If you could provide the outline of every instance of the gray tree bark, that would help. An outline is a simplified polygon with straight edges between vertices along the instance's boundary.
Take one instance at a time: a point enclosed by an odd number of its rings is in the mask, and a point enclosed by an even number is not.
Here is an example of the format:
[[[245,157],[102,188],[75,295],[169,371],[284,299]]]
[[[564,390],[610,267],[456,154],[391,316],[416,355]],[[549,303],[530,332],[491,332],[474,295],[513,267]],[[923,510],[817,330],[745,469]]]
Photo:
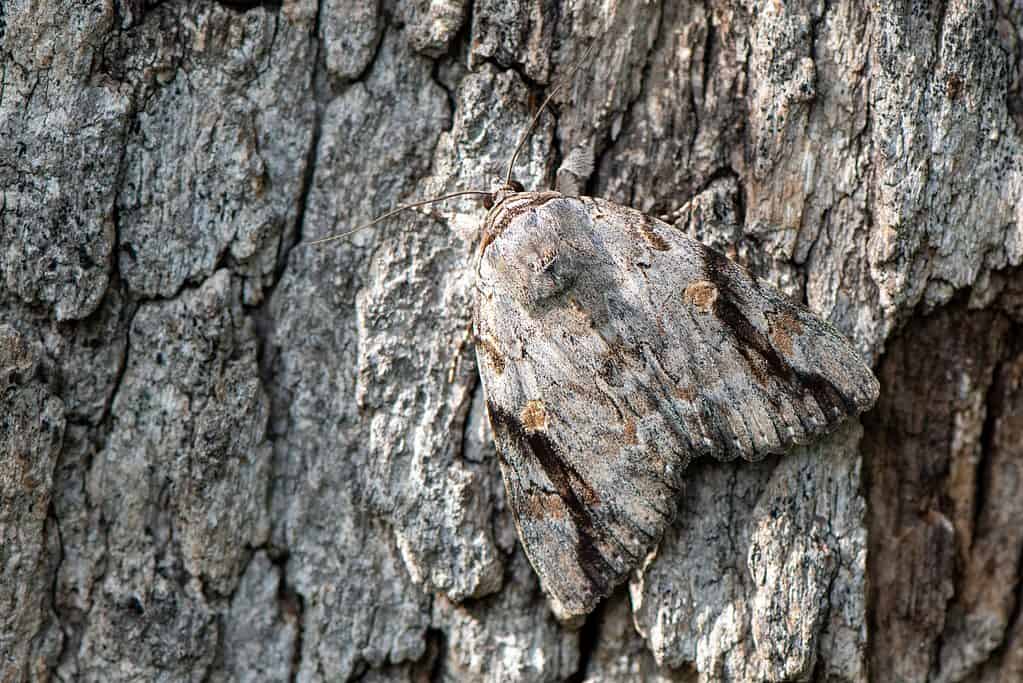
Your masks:
[[[207,0],[4,0],[0,16],[0,680],[841,681],[1023,681],[1023,249],[1023,6],[1016,2],[684,2],[637,0],[300,0],[218,3]],[[677,522],[645,566],[577,631],[555,622],[515,538],[485,417],[473,353],[464,340],[469,318],[469,262],[483,210],[468,200],[411,213],[318,249],[300,244],[364,222],[404,201],[459,189],[491,189],[543,96],[566,81],[524,152],[516,174],[527,187],[548,186],[560,159],[576,148],[591,150],[599,163],[574,189],[664,216],[800,298],[854,339],[883,382],[878,407],[820,444],[756,464],[700,462],[692,470]]]

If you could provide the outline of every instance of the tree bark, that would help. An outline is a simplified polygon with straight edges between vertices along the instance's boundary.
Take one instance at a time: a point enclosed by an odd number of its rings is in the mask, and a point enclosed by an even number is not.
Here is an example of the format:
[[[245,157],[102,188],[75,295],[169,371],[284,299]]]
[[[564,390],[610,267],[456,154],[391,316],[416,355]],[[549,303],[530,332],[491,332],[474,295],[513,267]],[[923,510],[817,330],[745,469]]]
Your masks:
[[[70,680],[823,681],[1023,681],[1023,154],[1023,10],[1018,3],[684,2],[633,0],[286,0],[279,2],[8,0],[0,12],[0,681]],[[493,188],[544,96],[563,83],[523,151],[515,176],[528,188],[549,187],[561,158],[580,148],[597,160],[589,178],[559,178],[560,189],[603,197],[666,218],[803,301],[853,339],[882,382],[876,409],[817,444],[758,463],[698,462],[690,471],[676,524],[634,578],[575,630],[555,621],[518,543],[500,479],[468,333],[472,258],[484,209],[465,199],[410,212],[319,248],[301,243],[362,224],[401,203],[454,190]]]

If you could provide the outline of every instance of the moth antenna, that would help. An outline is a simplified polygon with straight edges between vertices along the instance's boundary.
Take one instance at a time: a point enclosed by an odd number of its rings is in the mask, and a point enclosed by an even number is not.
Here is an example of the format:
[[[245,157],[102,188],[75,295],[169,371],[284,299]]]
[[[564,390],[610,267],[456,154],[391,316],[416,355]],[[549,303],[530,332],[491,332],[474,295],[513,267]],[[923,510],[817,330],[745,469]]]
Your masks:
[[[505,187],[511,183],[513,169],[517,158],[529,137],[537,126],[540,117],[553,97],[567,83],[571,81],[577,71],[593,49],[597,42],[593,42],[586,49],[563,80],[555,86],[544,100],[528,127],[520,139],[518,144],[509,162],[505,179]]]
[[[400,206],[391,210],[367,223],[347,231],[330,235],[326,237],[304,243],[305,246],[318,245],[344,238],[364,229],[370,228],[391,217],[404,211],[426,205],[462,196],[477,195],[489,196],[492,192],[468,190],[456,192]]]

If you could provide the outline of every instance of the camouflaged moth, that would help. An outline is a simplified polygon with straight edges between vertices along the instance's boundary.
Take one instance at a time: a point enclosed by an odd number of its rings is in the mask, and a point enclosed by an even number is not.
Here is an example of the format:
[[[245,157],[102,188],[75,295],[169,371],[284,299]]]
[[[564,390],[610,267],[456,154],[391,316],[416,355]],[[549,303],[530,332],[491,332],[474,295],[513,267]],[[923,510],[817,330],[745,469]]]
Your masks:
[[[480,195],[488,208],[474,262],[476,280],[473,325],[478,365],[508,498],[522,544],[557,617],[571,622],[588,613],[643,561],[671,522],[687,464],[699,455],[752,460],[805,443],[872,406],[880,385],[853,346],[826,322],[724,256],[665,223],[627,207],[597,198],[567,196],[553,191],[527,192],[511,179],[511,169],[532,125],[511,159],[504,185],[494,192],[466,191],[398,208],[373,223],[406,209],[453,196]]]
[[[880,385],[849,341],[820,318],[717,252],[668,225],[635,210],[600,199],[504,189],[496,192],[485,221],[476,260],[477,294],[474,311],[478,364],[508,497],[522,543],[558,617],[566,621],[586,614],[646,558],[670,522],[687,464],[698,455],[753,460],[803,444],[874,405]]]

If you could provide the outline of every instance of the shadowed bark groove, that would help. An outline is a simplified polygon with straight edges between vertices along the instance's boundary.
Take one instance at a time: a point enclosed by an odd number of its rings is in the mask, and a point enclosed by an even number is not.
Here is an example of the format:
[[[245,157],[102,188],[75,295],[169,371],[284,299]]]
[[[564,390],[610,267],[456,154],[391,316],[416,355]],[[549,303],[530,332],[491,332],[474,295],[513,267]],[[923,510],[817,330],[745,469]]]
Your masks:
[[[872,669],[879,680],[1010,680],[1020,672],[1013,653],[1019,646],[1018,635],[1013,634],[1023,538],[1023,506],[1019,494],[1023,476],[1023,356],[1019,326],[999,312],[973,311],[958,306],[921,320],[893,341],[879,371],[883,397],[865,423],[864,454],[868,464],[870,511],[870,566],[873,614]]]

